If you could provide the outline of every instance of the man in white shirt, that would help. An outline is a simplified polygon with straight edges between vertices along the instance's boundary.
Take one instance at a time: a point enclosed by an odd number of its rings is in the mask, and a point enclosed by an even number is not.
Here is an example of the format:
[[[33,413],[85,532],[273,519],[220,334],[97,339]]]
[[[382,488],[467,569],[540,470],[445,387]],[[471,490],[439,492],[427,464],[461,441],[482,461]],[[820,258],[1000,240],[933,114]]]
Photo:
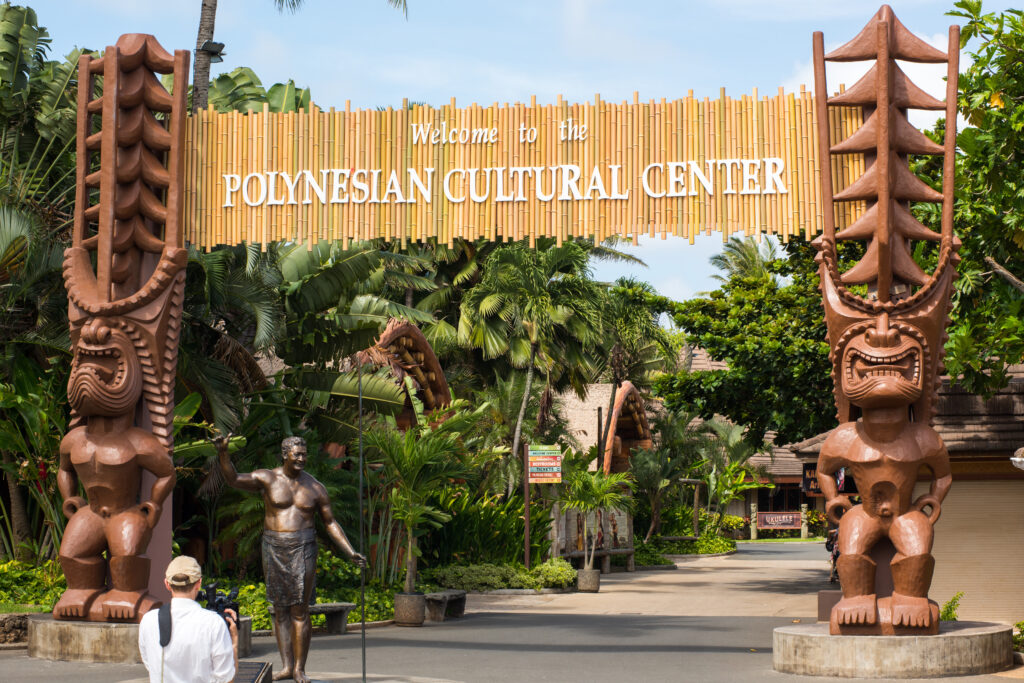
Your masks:
[[[169,645],[161,648],[158,610],[151,610],[142,617],[139,629],[139,648],[143,662],[149,672],[151,683],[230,683],[234,678],[237,666],[237,616],[232,609],[226,611],[232,620],[229,627],[221,616],[200,606],[195,599],[201,588],[201,570],[194,557],[180,556],[171,561],[165,573],[165,584],[172,596],[170,607],[171,624]]]

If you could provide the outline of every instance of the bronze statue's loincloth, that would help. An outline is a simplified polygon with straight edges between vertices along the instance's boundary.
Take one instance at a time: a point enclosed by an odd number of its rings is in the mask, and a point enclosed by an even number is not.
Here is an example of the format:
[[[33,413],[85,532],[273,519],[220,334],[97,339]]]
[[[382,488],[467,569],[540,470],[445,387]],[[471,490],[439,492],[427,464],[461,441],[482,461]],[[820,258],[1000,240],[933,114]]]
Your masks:
[[[308,528],[295,532],[280,532],[264,530],[262,542],[262,561],[268,601],[277,606],[285,607],[304,603],[305,595],[308,586],[310,604],[315,603],[315,571],[317,548],[314,528]],[[312,585],[307,586],[307,575]]]

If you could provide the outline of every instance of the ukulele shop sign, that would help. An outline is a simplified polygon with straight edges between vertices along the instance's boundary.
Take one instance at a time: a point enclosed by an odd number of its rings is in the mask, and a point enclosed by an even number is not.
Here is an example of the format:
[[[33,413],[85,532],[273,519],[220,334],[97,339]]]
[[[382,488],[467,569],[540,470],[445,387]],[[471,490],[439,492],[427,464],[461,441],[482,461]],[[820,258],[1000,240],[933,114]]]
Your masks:
[[[186,132],[186,215],[190,242],[202,247],[249,242],[384,239],[451,242],[455,237],[515,240],[653,234],[693,237],[697,232],[801,234],[815,235],[821,227],[816,117],[810,92],[711,99],[692,98],[614,104],[596,98],[591,103],[521,104],[464,107],[405,105],[399,109],[290,112],[201,112],[189,119]],[[863,156],[850,155],[833,170],[839,188],[863,170]],[[860,125],[860,108],[836,108],[828,124],[841,131]],[[857,218],[862,207],[843,207],[836,219],[842,226]]]

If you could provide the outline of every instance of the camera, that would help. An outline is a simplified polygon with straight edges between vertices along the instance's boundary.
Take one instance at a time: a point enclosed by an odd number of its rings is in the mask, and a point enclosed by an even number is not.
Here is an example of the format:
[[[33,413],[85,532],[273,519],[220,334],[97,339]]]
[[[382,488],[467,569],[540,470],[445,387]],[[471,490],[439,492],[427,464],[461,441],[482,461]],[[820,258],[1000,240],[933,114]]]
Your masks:
[[[205,609],[213,611],[220,615],[224,620],[230,629],[231,618],[226,614],[226,610],[230,609],[234,611],[236,615],[239,615],[239,604],[237,600],[239,590],[237,587],[233,588],[226,594],[218,590],[218,583],[214,582],[205,587],[203,592],[205,595]]]

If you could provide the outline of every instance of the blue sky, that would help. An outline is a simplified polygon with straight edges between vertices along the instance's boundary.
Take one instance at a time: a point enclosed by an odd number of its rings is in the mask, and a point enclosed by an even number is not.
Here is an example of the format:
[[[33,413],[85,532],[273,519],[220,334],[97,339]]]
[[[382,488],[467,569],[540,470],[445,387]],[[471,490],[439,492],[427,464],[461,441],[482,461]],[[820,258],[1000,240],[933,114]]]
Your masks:
[[[404,97],[437,105],[455,97],[460,104],[525,101],[535,94],[539,102],[554,101],[559,93],[570,101],[588,101],[597,93],[607,100],[631,99],[634,89],[643,98],[677,98],[692,89],[697,97],[717,97],[721,86],[734,95],[811,85],[811,34],[823,30],[827,48],[853,37],[880,6],[878,0],[674,0],[518,0],[499,2],[456,0],[409,0],[409,19],[382,0],[307,0],[296,14],[276,12],[272,0],[219,0],[215,38],[226,45],[226,62],[213,66],[213,75],[249,65],[266,85],[290,79],[311,90],[314,102],[325,108],[351,101],[353,107],[398,106]],[[64,54],[76,45],[101,50],[126,32],[153,33],[167,49],[194,49],[201,0],[38,0],[30,3],[50,32],[54,54]],[[595,273],[604,280],[631,273],[654,284],[665,295],[680,299],[714,287],[707,258],[721,249],[721,238],[716,234],[690,245],[676,238],[645,240],[631,250],[650,264],[648,269],[630,269],[620,264],[597,266]],[[908,29],[944,47],[950,1],[907,0],[889,3]],[[913,79],[941,96],[941,75],[925,66],[920,72],[907,69]],[[854,83],[858,68],[840,64],[829,71],[829,87]],[[986,11],[1002,10],[1006,3],[986,3]]]

